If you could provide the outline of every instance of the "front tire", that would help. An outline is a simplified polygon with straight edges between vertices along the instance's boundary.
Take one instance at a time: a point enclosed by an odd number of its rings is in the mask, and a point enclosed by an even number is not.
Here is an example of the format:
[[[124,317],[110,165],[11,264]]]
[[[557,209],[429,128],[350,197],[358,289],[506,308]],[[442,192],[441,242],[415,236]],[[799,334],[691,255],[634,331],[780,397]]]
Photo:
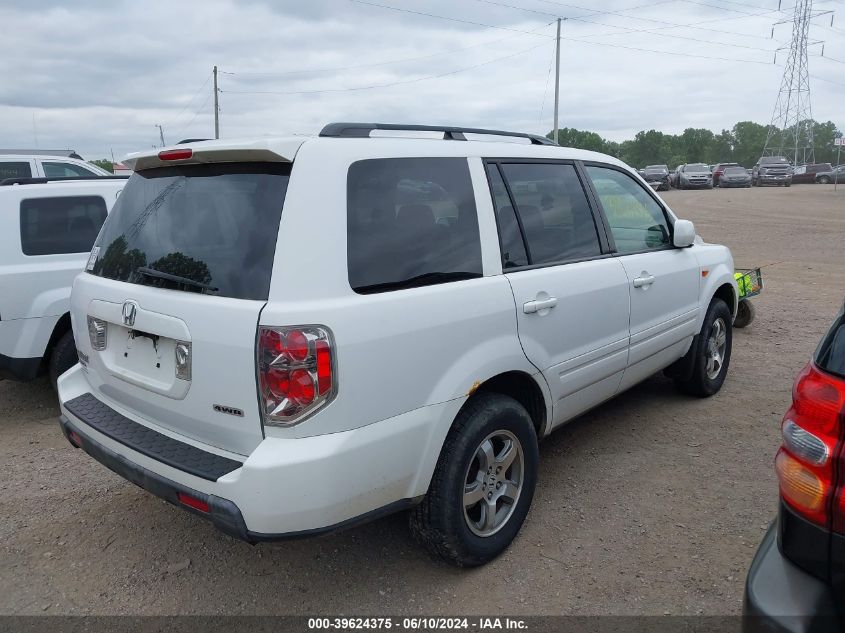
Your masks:
[[[821,184],[828,184],[831,182],[830,178],[826,176],[821,176],[823,177],[818,178],[817,182]]]
[[[683,393],[700,397],[710,397],[720,390],[726,378],[730,362],[732,343],[732,314],[726,303],[720,299],[714,298],[709,306],[700,332],[688,353],[692,355],[692,371],[689,379],[675,381],[676,387]]]
[[[464,405],[445,441],[427,493],[423,501],[410,512],[409,523],[413,537],[435,555],[457,566],[468,567],[483,565],[499,555],[512,542],[522,525],[529,510],[535,489],[539,459],[536,434],[532,420],[523,406],[510,397],[491,393],[479,393]]]
[[[78,356],[72,331],[67,331],[59,340],[53,349],[49,362],[49,376],[54,389],[57,389],[57,380],[61,375],[75,365],[78,361]]]

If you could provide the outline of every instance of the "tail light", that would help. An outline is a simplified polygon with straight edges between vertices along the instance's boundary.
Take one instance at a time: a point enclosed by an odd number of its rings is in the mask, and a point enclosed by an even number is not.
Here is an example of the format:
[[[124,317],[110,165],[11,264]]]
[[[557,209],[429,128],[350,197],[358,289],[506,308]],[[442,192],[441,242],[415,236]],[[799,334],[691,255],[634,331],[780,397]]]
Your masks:
[[[838,478],[837,458],[842,448],[843,440],[845,401],[845,382],[819,370],[812,361],[797,376],[793,389],[793,402],[784,419],[782,426],[783,443],[776,459],[776,469],[779,480],[781,497],[797,513],[809,521],[827,528],[833,523],[833,529],[845,532],[845,503]]]
[[[188,148],[180,148],[178,149],[164,150],[158,153],[158,158],[163,161],[169,161],[186,160],[192,158],[192,149]]]
[[[299,423],[315,411],[329,403],[337,392],[334,345],[331,332],[323,326],[298,326],[294,327],[259,327],[257,358],[258,380],[264,425],[289,426]]]

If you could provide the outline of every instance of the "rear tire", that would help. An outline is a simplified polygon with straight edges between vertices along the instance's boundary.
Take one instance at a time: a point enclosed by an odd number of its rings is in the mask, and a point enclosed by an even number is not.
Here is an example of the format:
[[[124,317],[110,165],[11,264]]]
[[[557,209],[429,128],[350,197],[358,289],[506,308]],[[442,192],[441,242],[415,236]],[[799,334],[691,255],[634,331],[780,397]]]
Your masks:
[[[56,390],[58,378],[78,362],[78,356],[72,331],[67,331],[59,340],[53,349],[49,362],[49,374],[52,385]]]
[[[720,390],[725,380],[730,362],[732,343],[732,314],[726,303],[720,299],[714,298],[709,306],[700,332],[688,353],[692,355],[692,372],[688,380],[675,380],[676,387],[683,393],[699,397],[710,397]]]
[[[532,420],[523,406],[510,397],[492,393],[479,393],[464,405],[445,441],[427,493],[422,502],[409,513],[409,525],[414,538],[435,555],[456,566],[471,567],[485,564],[505,550],[521,528],[530,507],[535,487],[539,460],[536,434]]]
[[[821,184],[828,184],[831,182],[830,178],[826,176],[821,176],[823,177],[818,178],[817,182]]]

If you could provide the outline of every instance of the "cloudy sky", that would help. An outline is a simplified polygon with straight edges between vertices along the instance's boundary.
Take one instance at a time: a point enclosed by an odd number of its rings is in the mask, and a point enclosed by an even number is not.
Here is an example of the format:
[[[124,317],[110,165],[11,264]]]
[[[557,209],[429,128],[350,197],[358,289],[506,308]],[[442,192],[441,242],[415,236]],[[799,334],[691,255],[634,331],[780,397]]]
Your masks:
[[[89,160],[159,145],[159,123],[169,144],[186,137],[213,137],[212,66],[219,66],[221,137],[316,133],[326,122],[346,120],[451,124],[546,133],[553,127],[554,19],[563,18],[560,125],[593,130],[620,141],[645,128],[675,133],[691,126],[719,130],[741,120],[769,122],[788,51],[773,52],[791,39],[791,24],[772,25],[791,17],[794,0],[783,0],[784,11],[778,12],[778,0],[467,0],[145,0],[0,2],[0,47],[6,70],[0,83],[0,147],[74,148]],[[826,41],[823,59],[820,45],[811,48],[810,68],[814,118],[845,124],[845,0],[815,0],[816,11],[835,10],[833,28],[828,14],[815,19],[810,38]]]

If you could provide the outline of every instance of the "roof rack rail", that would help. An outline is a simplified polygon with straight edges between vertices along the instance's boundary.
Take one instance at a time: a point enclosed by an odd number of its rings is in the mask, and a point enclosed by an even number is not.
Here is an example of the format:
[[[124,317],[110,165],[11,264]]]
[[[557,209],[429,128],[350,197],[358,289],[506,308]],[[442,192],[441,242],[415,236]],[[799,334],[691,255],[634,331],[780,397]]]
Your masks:
[[[213,139],[199,138],[187,138],[182,140],[181,140],[176,143],[177,145],[208,141]]]
[[[59,181],[90,181],[113,180],[127,180],[130,176],[113,175],[111,176],[102,176],[80,177],[75,176],[67,177],[17,177],[0,180],[0,186],[35,184],[42,184]]]
[[[372,123],[337,122],[326,125],[320,132],[319,137],[356,138],[369,138],[372,130],[421,131],[442,132],[445,140],[452,140],[467,141],[465,134],[472,134],[504,136],[529,139],[532,144],[558,146],[555,142],[545,137],[533,134],[486,129],[445,126],[415,125]]]

